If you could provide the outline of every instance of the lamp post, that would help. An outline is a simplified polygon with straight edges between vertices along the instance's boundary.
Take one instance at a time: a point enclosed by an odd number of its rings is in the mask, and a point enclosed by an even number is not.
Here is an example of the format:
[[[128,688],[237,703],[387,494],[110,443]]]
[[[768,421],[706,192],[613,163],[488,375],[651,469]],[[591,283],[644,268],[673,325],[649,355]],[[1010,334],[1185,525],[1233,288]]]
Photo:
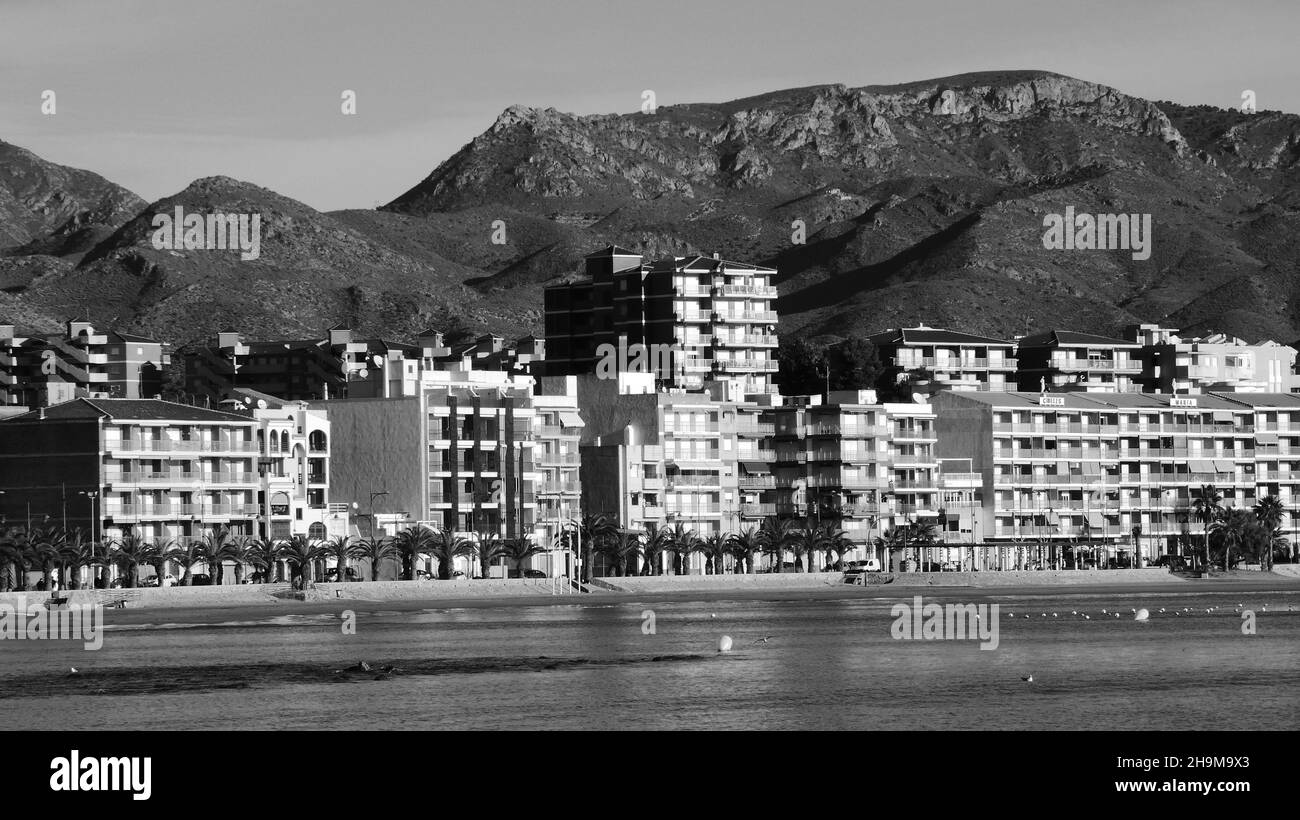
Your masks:
[[[370,512],[369,520],[370,526],[370,536],[372,540],[375,535],[375,526],[374,501],[376,497],[385,496],[389,494],[387,491],[370,492],[369,502]]]
[[[99,538],[98,530],[99,528],[99,521],[97,513],[97,499],[99,495],[99,491],[80,491],[80,494],[88,497],[91,507],[92,552],[92,559],[97,557],[97,549]],[[92,560],[91,579],[91,588],[94,589],[94,577],[93,562]]]

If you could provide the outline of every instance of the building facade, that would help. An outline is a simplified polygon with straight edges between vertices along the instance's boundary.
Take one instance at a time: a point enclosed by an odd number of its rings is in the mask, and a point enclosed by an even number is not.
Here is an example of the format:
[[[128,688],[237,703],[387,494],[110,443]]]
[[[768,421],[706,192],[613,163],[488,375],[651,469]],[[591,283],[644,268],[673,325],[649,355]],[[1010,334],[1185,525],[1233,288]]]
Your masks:
[[[1290,393],[1300,391],[1300,380],[1295,373],[1297,351],[1292,347],[1267,340],[1253,344],[1220,333],[1201,337],[1181,337],[1176,330],[1143,323],[1126,328],[1124,337],[1141,345],[1142,370],[1138,380],[1146,391],[1167,393],[1234,392]]]
[[[660,387],[699,390],[708,382],[727,382],[729,396],[738,399],[748,395],[776,393],[772,380],[777,370],[774,269],[702,256],[664,258],[651,263],[638,254],[613,246],[586,257],[587,280],[546,288],[545,296],[547,375],[579,375],[601,371],[654,373]]]
[[[1015,389],[1017,366],[1014,342],[955,331],[931,328],[922,325],[915,328],[891,329],[869,336],[868,340],[876,347],[885,370],[883,376],[885,383],[896,388],[905,387],[916,393],[931,393],[943,390],[1005,391]]]
[[[89,322],[69,321],[63,334],[26,337],[17,336],[13,325],[0,325],[0,405],[32,408],[53,405],[80,396],[91,398],[150,399],[162,394],[164,379],[163,368],[170,364],[170,345],[132,334],[108,330],[98,330]]]
[[[0,499],[7,521],[78,526],[98,540],[113,541],[130,535],[154,544],[185,543],[227,531],[234,537],[287,538],[296,534],[323,539],[347,533],[347,513],[331,509],[328,500],[329,426],[321,412],[298,406],[266,407],[240,412],[224,412],[157,400],[77,399],[0,422]]]
[[[1020,338],[1016,350],[1018,391],[1082,390],[1100,392],[1133,392],[1141,390],[1140,377],[1143,369],[1141,353],[1142,348],[1139,342],[1071,331],[1053,330]]]

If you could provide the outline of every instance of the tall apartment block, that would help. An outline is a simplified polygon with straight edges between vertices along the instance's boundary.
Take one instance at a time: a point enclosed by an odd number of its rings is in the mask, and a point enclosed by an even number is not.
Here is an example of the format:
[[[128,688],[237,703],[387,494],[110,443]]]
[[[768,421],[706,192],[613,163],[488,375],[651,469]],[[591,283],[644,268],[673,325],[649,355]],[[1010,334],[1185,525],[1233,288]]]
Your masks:
[[[922,325],[915,328],[890,329],[867,337],[877,349],[885,370],[884,377],[889,384],[908,386],[916,393],[931,393],[941,390],[1005,391],[1015,388],[1017,367],[1014,342],[955,331],[931,328]]]
[[[1007,566],[1013,551],[1023,563],[1028,549],[1036,552],[1028,561],[1058,561],[1060,546],[1070,543],[1132,554],[1136,545],[1147,558],[1194,544],[1201,531],[1192,509],[1201,485],[1214,483],[1227,507],[1250,508],[1263,494],[1292,486],[1280,476],[1290,474],[1290,445],[1283,446],[1278,431],[1260,431],[1257,425],[1300,425],[1300,405],[1275,396],[1230,394],[1179,396],[1135,393],[1115,394],[1076,392],[1045,394],[1023,392],[996,394],[951,392],[935,396],[940,457],[967,458],[982,478],[981,541],[998,546],[997,554],[979,552],[981,566]],[[1258,406],[1238,399],[1258,399]]]
[[[65,333],[18,338],[13,325],[0,325],[0,405],[28,407],[48,406],[80,396],[98,398],[144,399],[157,397],[162,391],[164,366],[170,364],[170,346],[138,335],[94,328],[88,321],[67,322]]]
[[[330,490],[338,498],[355,499],[366,516],[373,504],[375,521],[387,524],[375,531],[389,534],[416,523],[474,538],[488,533],[504,538],[532,536],[538,545],[553,552],[535,560],[558,575],[572,572],[552,550],[562,522],[555,519],[556,510],[576,518],[579,493],[577,444],[581,423],[572,400],[557,396],[534,397],[531,378],[490,371],[437,371],[425,374],[417,396],[336,400],[325,403],[335,433]],[[456,567],[472,576],[478,565],[466,559]]]
[[[1163,393],[1240,392],[1289,393],[1300,391],[1300,379],[1295,373],[1297,349],[1268,340],[1253,344],[1222,334],[1183,338],[1176,330],[1143,323],[1125,328],[1125,337],[1142,346],[1141,357],[1142,371],[1138,379],[1146,391]]]
[[[616,351],[610,363],[617,372],[653,372],[662,387],[702,389],[707,382],[726,383],[729,398],[776,393],[772,381],[777,369],[774,269],[702,256],[665,258],[650,263],[638,254],[613,246],[586,257],[587,280],[546,288],[545,296],[547,375],[579,375],[598,372],[604,351]],[[644,345],[646,359],[638,360],[631,345]]]
[[[1018,389],[1022,391],[1038,391],[1083,390],[1099,392],[1136,392],[1141,390],[1139,378],[1142,372],[1142,346],[1135,341],[1064,330],[1052,330],[1020,338],[1017,343]]]
[[[414,345],[375,339],[359,339],[347,327],[335,326],[321,339],[246,342],[242,334],[232,328],[220,333],[212,343],[185,354],[186,390],[197,402],[206,399],[212,406],[224,400],[237,388],[248,388],[288,401],[318,401],[331,399],[417,396],[422,373],[436,369],[436,360],[451,355],[440,333],[430,330],[420,335]]]
[[[131,534],[150,542],[186,542],[228,527],[232,535],[282,538],[297,534],[323,538],[346,533],[347,512],[330,508],[328,501],[329,427],[321,411],[296,405],[260,405],[246,412],[228,413],[157,400],[97,399],[81,398],[0,421],[0,508],[9,522],[67,524],[110,541]]]
[[[755,424],[752,405],[725,400],[722,386],[714,385],[709,392],[656,391],[649,373],[643,380],[630,379],[622,384],[589,376],[578,379],[578,401],[586,425],[582,441],[583,511],[612,517],[621,528],[644,532],[651,527],[671,529],[680,525],[702,537],[738,530],[753,513],[740,488],[742,458],[762,459],[754,438],[740,438],[739,427]],[[693,575],[704,572],[704,557],[692,555],[687,571]]]
[[[825,405],[819,396],[797,398],[764,414],[773,421],[773,497],[777,517],[795,516],[833,522],[862,549],[859,557],[874,555],[873,540],[885,532],[920,522],[939,525],[941,509],[933,409],[924,403],[877,403],[875,391],[832,391]]]

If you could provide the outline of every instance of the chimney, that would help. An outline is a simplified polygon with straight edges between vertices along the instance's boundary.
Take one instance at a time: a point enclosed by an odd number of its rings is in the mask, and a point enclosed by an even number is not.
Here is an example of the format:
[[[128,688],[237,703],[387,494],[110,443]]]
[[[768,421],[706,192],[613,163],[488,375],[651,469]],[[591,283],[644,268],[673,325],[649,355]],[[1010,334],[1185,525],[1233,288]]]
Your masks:
[[[714,251],[712,255],[712,258],[716,260],[721,258],[719,252]]]
[[[38,417],[41,421],[46,419],[46,407],[42,406],[38,408]]]

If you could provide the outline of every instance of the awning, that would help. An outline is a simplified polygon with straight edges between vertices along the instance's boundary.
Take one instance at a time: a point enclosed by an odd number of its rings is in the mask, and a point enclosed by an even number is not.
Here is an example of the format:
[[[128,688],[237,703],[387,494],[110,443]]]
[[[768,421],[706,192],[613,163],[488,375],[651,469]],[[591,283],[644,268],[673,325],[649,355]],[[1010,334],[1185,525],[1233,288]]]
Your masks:
[[[1210,460],[1191,460],[1189,463],[1190,471],[1200,473],[1207,473],[1216,472],[1216,466],[1214,461]]]
[[[585,423],[577,412],[570,412],[562,411],[558,414],[562,426],[567,427],[584,427]]]
[[[1231,473],[1235,472],[1235,466],[1233,461],[1229,460],[1217,460],[1214,462],[1216,470],[1215,471],[1219,473]]]
[[[770,474],[770,468],[765,462],[755,461],[742,461],[741,466],[745,473],[753,475],[756,474]]]
[[[1278,435],[1273,433],[1256,433],[1255,438],[1257,444],[1267,444],[1274,445],[1278,443],[1279,439]]]
[[[1086,461],[1082,463],[1082,470],[1084,475],[1098,475],[1102,472],[1100,463],[1096,462]]]
[[[1234,413],[1230,410],[1215,410],[1213,413],[1214,421],[1219,422],[1225,421],[1230,422],[1234,421]]]
[[[1087,513],[1087,519],[1090,529],[1099,530],[1105,527],[1102,513],[1092,512]]]

